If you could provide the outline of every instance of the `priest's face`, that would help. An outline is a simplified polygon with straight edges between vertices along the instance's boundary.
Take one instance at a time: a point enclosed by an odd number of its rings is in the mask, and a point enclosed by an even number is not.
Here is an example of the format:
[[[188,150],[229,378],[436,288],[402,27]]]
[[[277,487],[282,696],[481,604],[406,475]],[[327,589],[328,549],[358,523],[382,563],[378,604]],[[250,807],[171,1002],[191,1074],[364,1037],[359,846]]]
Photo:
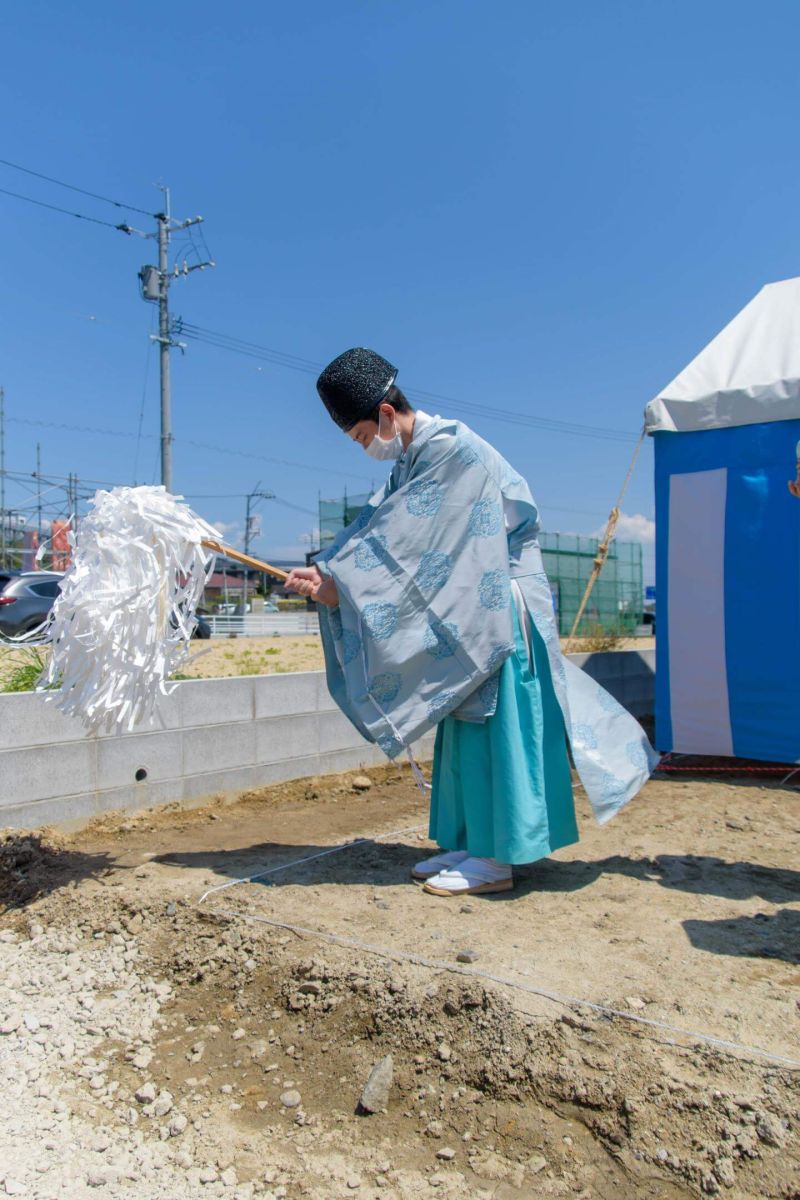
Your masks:
[[[347,431],[349,437],[364,449],[369,446],[373,439],[380,431],[380,436],[388,440],[394,435],[394,426],[395,412],[390,404],[382,404],[380,410],[380,423],[368,418],[359,421]]]

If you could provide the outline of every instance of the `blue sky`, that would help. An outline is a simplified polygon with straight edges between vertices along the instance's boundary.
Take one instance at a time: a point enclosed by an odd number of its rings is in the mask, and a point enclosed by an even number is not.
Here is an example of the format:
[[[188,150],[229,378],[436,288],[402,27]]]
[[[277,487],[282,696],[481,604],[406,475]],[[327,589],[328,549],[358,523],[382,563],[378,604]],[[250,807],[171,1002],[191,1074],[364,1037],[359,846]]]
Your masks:
[[[488,412],[467,419],[527,476],[548,529],[594,532],[617,496],[645,404],[765,282],[793,275],[798,263],[797,48],[800,14],[796,2],[586,3],[450,0],[351,0],[115,7],[89,0],[72,6],[34,0],[3,12],[0,98],[6,117],[0,157],[154,213],[160,207],[156,181],[169,183],[175,216],[205,215],[204,234],[218,267],[173,285],[172,311],[194,324],[321,364],[351,344],[371,345],[400,365],[399,384],[452,397],[424,407],[457,416],[464,402],[621,432],[622,439],[596,438],[501,422]],[[0,381],[6,389],[8,469],[33,471],[38,439],[44,472],[112,482],[157,482],[158,366],[148,340],[153,312],[138,296],[137,270],[153,258],[154,244],[0,195],[3,276]],[[333,427],[316,396],[313,375],[190,341],[186,356],[172,356],[176,488],[233,540],[241,539],[245,492],[261,484],[283,502],[265,502],[257,553],[292,554],[315,524],[316,496],[368,489],[386,474]],[[112,222],[122,215],[109,206],[0,166],[0,187]],[[643,452],[624,509],[646,536],[653,513],[650,446]],[[7,503],[30,502],[20,486],[8,485]],[[134,212],[131,222],[148,230],[154,223]]]

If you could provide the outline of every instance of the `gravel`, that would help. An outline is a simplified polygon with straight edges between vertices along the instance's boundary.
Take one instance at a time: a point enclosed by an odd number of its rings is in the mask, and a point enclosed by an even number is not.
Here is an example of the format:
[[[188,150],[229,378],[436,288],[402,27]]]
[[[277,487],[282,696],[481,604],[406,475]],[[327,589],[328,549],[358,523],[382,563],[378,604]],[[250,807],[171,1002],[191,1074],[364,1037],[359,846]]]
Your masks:
[[[101,1057],[109,1040],[138,1047],[136,1067],[146,1068],[152,1055],[146,1044],[152,1040],[161,1004],[171,991],[170,985],[137,974],[138,949],[130,932],[116,943],[90,929],[65,932],[45,929],[35,921],[29,925],[30,939],[5,929],[0,937],[0,1084],[4,1109],[0,1195],[25,1196],[32,1200],[80,1200],[92,1191],[112,1200],[141,1200],[144,1172],[148,1174],[148,1200],[173,1200],[193,1195],[185,1170],[176,1163],[168,1142],[188,1129],[187,1115],[174,1111],[174,1098],[146,1080],[136,1092],[136,1101],[118,1099],[105,1071],[109,1063]],[[154,1121],[171,1114],[166,1140],[161,1141]],[[140,929],[141,915],[127,924]]]

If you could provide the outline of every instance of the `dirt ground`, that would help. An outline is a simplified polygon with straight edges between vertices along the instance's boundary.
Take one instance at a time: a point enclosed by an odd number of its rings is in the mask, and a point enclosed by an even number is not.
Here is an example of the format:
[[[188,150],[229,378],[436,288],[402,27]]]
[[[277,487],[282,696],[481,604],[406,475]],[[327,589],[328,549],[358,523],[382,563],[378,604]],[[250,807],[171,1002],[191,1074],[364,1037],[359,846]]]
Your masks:
[[[214,638],[209,641],[192,641],[190,661],[180,669],[183,676],[194,678],[213,678],[225,676],[279,673],[320,670],[325,666],[320,636],[293,637],[283,636],[272,637]]]
[[[800,792],[776,783],[656,779],[616,820],[598,829],[579,791],[582,842],[518,873],[515,893],[460,901],[427,896],[407,878],[410,866],[426,853],[425,804],[405,768],[368,771],[368,789],[354,774],[293,782],[198,808],[103,816],[81,830],[9,834],[0,845],[0,957],[0,1085],[13,1102],[0,1126],[0,1188],[40,1200],[84,1196],[283,1198],[577,1197],[581,1200],[676,1200],[703,1195],[796,1200],[800,1197],[800,874],[796,869]],[[370,1070],[391,1055],[392,1082],[380,1112],[366,1116],[357,1106]],[[359,838],[352,847],[322,856],[325,849]],[[704,1041],[701,1033],[745,1048]]]
[[[207,678],[317,670],[324,669],[324,659],[319,636],[294,637],[272,636],[245,638],[215,638],[208,641],[194,640],[191,644],[191,659],[180,669],[180,676],[190,678]],[[30,651],[0,645],[0,691],[17,667],[30,660]],[[655,646],[655,638],[622,639],[614,648],[618,649],[649,649]],[[573,647],[575,652],[594,648],[594,644],[578,638]],[[38,652],[46,657],[46,647]]]
[[[194,639],[191,643],[189,661],[180,668],[179,676],[187,678],[208,678],[318,670],[325,667],[320,638],[316,636],[296,637],[276,636],[271,637]],[[31,661],[32,654],[37,652],[45,661],[49,652],[46,646],[35,650],[0,645],[0,691],[17,668]]]

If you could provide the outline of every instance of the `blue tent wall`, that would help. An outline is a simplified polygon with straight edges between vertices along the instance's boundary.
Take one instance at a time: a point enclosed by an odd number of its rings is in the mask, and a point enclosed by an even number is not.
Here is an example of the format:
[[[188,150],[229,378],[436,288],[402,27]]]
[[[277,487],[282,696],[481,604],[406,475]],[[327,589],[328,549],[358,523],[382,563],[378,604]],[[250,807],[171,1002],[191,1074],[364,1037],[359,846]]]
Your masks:
[[[796,446],[800,438],[800,419],[688,433],[655,433],[657,618],[656,743],[660,751],[687,749],[675,740],[670,675],[670,643],[680,633],[670,622],[670,540],[692,538],[692,527],[670,529],[670,494],[673,477],[691,472],[726,471],[724,522],[724,660],[727,673],[727,699],[733,755],[780,763],[800,761],[800,499],[791,496],[786,483],[796,475]]]

